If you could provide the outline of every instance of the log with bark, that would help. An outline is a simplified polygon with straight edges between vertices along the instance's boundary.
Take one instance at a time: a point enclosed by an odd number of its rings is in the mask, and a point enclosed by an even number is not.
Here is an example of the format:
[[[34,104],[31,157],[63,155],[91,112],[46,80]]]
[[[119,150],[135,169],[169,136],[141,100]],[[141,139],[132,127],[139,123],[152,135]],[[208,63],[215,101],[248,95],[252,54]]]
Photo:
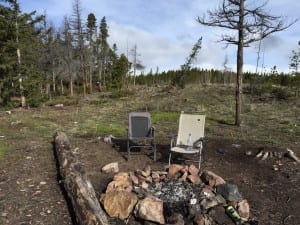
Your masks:
[[[61,179],[61,181],[68,196],[71,201],[77,221],[79,225],[109,225],[107,215],[101,207],[99,202],[97,198],[93,187],[91,183],[87,177],[78,160],[76,156],[72,153],[70,144],[67,137],[65,133],[61,132],[56,132],[54,136],[55,150],[56,155],[59,167],[59,171]]]

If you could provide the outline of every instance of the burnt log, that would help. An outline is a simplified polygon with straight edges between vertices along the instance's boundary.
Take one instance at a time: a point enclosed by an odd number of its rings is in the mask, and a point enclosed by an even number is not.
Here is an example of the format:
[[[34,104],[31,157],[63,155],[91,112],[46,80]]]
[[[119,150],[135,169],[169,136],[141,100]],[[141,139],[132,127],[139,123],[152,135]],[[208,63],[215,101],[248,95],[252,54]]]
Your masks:
[[[78,160],[71,150],[71,146],[67,137],[65,133],[61,132],[56,132],[54,136],[55,151],[61,179],[64,188],[72,204],[76,218],[77,223],[80,225],[109,225],[106,213],[101,207],[99,202],[97,198],[93,187],[91,183],[87,177]]]

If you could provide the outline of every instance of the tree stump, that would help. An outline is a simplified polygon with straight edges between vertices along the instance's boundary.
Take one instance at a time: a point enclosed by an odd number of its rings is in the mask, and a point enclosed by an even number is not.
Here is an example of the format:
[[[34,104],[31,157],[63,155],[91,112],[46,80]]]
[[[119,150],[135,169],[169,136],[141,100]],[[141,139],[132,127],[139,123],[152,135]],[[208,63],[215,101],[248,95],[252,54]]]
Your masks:
[[[76,156],[72,153],[69,141],[65,133],[61,132],[56,132],[54,136],[55,150],[59,167],[59,171],[62,181],[64,187],[72,203],[78,224],[83,225],[109,225],[106,213],[104,211],[101,207],[97,198],[93,187],[91,183],[87,177],[78,160]]]

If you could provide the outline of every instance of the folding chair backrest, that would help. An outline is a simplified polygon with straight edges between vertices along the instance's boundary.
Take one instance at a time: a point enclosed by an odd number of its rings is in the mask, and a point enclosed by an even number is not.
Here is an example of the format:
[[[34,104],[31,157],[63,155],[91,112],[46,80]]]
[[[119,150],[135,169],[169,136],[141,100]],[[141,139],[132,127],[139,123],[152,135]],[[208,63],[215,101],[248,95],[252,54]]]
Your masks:
[[[192,142],[196,142],[199,138],[204,137],[205,117],[205,115],[198,115],[181,113],[179,120],[179,124],[178,135],[176,145],[187,145],[189,134],[191,134],[192,140]]]
[[[142,138],[149,137],[150,133],[151,124],[151,120],[150,113],[148,112],[132,112],[130,113],[129,114],[129,128],[128,133],[129,139],[134,138]]]

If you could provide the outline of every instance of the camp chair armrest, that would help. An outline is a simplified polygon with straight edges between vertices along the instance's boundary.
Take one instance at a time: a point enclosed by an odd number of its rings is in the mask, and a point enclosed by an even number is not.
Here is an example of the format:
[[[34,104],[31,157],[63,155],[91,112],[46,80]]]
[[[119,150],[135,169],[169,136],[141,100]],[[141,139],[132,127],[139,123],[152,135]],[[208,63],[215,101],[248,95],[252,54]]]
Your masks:
[[[207,137],[203,136],[205,137],[202,137],[197,140],[193,143],[193,146],[199,147],[200,146],[204,143],[203,142],[207,140]]]

